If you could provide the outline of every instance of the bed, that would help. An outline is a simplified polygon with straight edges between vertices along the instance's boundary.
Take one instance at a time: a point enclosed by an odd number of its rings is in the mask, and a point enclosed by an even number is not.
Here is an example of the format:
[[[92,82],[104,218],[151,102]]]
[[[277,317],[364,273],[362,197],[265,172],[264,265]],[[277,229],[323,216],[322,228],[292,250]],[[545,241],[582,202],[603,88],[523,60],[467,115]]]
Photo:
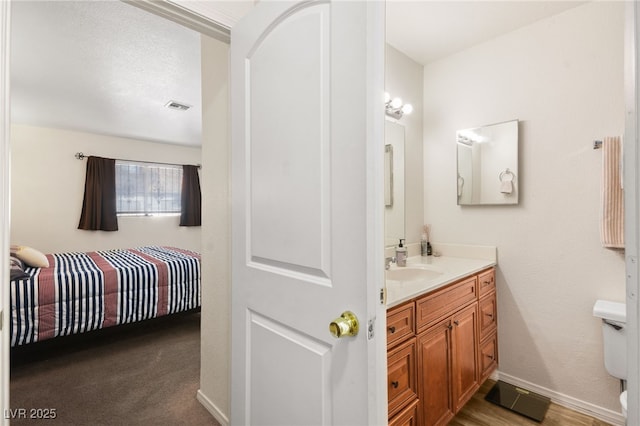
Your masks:
[[[171,247],[148,246],[130,249],[121,249],[81,253],[81,252],[46,254],[50,267],[25,267],[24,272],[29,276],[11,281],[11,322],[10,327],[12,347],[113,326],[135,322],[199,308],[201,299],[200,278],[200,256],[197,252]]]

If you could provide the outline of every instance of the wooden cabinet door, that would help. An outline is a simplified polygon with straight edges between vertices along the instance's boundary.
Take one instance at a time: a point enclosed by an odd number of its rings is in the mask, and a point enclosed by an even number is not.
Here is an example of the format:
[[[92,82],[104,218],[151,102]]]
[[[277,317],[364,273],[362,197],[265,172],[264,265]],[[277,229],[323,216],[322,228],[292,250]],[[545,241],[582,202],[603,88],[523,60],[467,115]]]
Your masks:
[[[478,316],[476,303],[456,313],[452,317],[453,328],[452,337],[452,371],[454,412],[457,412],[471,397],[479,387],[478,360],[478,347],[477,320]]]
[[[418,337],[418,352],[419,366],[418,371],[419,381],[420,418],[422,424],[430,426],[435,425],[445,425],[454,415],[454,410],[451,392],[451,346],[452,326],[451,321],[447,319],[431,327]]]

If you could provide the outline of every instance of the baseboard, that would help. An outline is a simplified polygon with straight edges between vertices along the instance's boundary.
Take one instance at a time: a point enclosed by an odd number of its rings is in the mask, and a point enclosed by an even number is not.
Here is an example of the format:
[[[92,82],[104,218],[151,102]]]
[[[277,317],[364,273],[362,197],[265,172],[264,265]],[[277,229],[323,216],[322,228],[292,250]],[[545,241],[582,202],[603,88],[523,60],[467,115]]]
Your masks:
[[[498,371],[498,379],[510,384],[521,387],[547,397],[554,403],[584,414],[591,416],[615,426],[625,426],[625,420],[621,413],[616,412],[563,394],[510,375]]]
[[[207,396],[203,394],[200,388],[197,392],[197,399],[212,415],[220,424],[222,426],[229,426],[229,418],[225,415],[222,412]]]
[[[553,403],[566,407],[578,412],[591,416],[615,426],[625,426],[625,419],[621,414],[563,394],[535,384],[511,375],[498,371],[494,371],[490,377],[492,380],[499,380],[530,390],[546,397],[550,398]],[[222,426],[229,426],[229,420],[227,416],[222,413],[210,399],[198,389],[197,396],[198,400],[212,415]]]

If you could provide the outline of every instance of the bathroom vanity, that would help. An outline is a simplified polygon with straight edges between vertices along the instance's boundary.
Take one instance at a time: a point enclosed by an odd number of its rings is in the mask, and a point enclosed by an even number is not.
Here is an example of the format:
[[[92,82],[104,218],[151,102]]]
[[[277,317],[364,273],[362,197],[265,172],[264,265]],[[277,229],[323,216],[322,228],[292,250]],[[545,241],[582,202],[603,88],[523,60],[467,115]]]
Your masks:
[[[444,256],[437,258],[418,257],[410,260],[406,268],[392,268],[387,273],[387,290],[388,410],[390,425],[446,425],[498,366],[497,320],[495,274],[495,259],[478,259]]]

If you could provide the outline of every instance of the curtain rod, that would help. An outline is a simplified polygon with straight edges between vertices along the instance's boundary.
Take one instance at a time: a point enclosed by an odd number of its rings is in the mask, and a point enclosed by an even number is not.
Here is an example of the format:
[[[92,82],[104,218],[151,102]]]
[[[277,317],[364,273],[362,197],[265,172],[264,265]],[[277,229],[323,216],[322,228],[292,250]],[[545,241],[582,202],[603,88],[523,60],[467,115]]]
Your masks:
[[[152,161],[131,160],[123,159],[119,159],[117,158],[113,160],[121,161],[125,161],[143,163],[153,164],[157,164],[170,165],[177,166],[180,164],[162,162]],[[82,160],[88,156],[81,152],[78,152],[74,155],[77,160]],[[200,168],[202,167],[201,164],[196,164],[197,167]]]

